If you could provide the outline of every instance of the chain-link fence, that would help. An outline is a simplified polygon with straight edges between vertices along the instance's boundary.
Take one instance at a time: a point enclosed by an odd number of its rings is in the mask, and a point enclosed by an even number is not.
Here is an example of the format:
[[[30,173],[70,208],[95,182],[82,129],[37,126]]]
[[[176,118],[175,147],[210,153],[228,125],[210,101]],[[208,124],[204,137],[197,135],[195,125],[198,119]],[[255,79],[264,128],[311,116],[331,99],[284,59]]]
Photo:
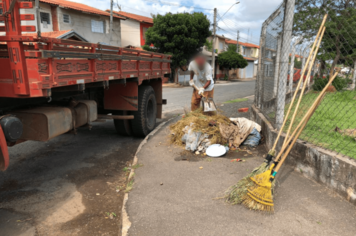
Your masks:
[[[260,89],[260,98],[259,96],[261,107],[260,105],[261,110],[269,120],[273,123],[275,122],[276,110],[276,100],[280,67],[282,41],[282,37],[284,16],[285,5],[283,2],[274,12],[264,23],[261,31],[260,48],[258,80]]]
[[[288,2],[293,4],[293,29],[291,39],[288,43],[283,36],[286,32],[286,18],[288,14],[284,14],[283,24],[278,25],[279,30],[270,41],[277,45],[276,58],[272,58],[271,62],[275,65],[275,69],[271,74],[279,76],[275,79],[270,78],[270,74],[266,74],[266,65],[267,59],[262,60],[264,69],[257,82],[264,89],[257,94],[256,105],[275,127],[279,128],[278,114],[283,110],[284,116],[290,105],[290,101],[295,89],[299,89],[298,101],[303,85],[305,88],[292,128],[293,131],[321,92],[330,80],[335,77],[322,102],[319,106],[303,131],[300,138],[315,145],[325,148],[356,159],[356,93],[355,89],[356,67],[356,1],[306,0],[296,0],[288,1],[280,7],[286,9]],[[325,31],[317,53],[311,50],[326,13]],[[288,72],[287,77],[283,71],[284,66],[282,56],[278,59],[278,53],[285,54],[283,46],[288,44]],[[267,42],[261,46],[261,54],[266,56]],[[287,132],[291,119],[290,115],[284,128]],[[277,43],[280,36],[282,38],[280,51]],[[296,101],[291,108],[291,115],[296,108]],[[265,37],[270,38],[269,33],[268,26]],[[301,74],[305,68],[304,76]],[[274,18],[279,22],[279,18]]]

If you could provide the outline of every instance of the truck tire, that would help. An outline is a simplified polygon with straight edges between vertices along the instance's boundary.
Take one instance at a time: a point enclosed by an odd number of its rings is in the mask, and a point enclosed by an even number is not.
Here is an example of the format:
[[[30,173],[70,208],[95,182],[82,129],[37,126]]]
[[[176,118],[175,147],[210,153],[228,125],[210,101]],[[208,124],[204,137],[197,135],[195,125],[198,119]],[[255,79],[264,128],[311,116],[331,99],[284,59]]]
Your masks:
[[[117,132],[119,134],[123,136],[131,136],[132,134],[131,126],[130,125],[130,121],[128,120],[120,120],[114,119],[114,125]],[[126,111],[119,111],[114,113],[116,114],[114,115],[128,115],[128,112]]]
[[[150,86],[139,86],[138,91],[138,111],[132,112],[134,118],[131,122],[131,128],[134,136],[140,137],[144,137],[150,133],[154,129],[156,124],[157,106],[154,89]]]

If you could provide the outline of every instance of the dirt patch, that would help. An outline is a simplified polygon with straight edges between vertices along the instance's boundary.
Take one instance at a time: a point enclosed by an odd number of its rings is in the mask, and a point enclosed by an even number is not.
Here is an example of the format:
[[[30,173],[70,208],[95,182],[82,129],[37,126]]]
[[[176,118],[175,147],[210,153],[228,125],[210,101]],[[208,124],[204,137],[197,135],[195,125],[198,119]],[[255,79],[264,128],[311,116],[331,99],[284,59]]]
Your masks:
[[[121,229],[121,209],[129,171],[124,171],[124,168],[130,165],[134,156],[132,150],[136,150],[138,144],[126,144],[127,152],[120,149],[100,159],[93,163],[93,167],[87,168],[83,168],[78,171],[73,171],[68,174],[68,178],[76,185],[78,190],[82,195],[82,203],[86,208],[84,212],[72,220],[67,222],[62,225],[61,230],[63,234],[88,235],[117,235]],[[123,153],[130,153],[130,155],[123,155]]]

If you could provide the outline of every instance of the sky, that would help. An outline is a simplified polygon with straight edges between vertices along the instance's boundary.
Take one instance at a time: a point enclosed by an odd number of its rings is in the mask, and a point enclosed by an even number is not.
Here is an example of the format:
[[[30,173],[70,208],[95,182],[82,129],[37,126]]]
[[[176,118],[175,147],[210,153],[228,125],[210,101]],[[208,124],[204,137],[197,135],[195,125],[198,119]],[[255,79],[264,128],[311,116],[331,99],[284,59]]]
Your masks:
[[[182,12],[202,12],[207,15],[208,19],[213,23],[213,9],[216,8],[218,13],[217,34],[222,35],[228,38],[236,40],[237,36],[237,30],[239,30],[240,40],[238,41],[259,44],[260,31],[262,24],[278,7],[282,2],[282,0],[240,0],[240,4],[234,4],[238,1],[230,0],[161,0],[129,0],[124,1],[120,0],[114,0],[114,10],[119,10],[119,5],[122,11],[128,12],[140,15],[151,17],[151,14],[159,14],[163,15],[169,12],[173,13]],[[110,8],[110,0],[72,0],[70,1],[78,2],[95,7],[100,9],[105,10]]]

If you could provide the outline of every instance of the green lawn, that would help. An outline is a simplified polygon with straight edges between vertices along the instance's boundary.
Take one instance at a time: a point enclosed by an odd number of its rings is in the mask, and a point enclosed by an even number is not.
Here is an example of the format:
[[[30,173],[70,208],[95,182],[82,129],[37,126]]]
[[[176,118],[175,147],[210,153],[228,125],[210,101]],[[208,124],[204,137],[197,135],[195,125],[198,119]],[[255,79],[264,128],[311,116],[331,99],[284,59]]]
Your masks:
[[[322,102],[308,123],[301,135],[300,139],[307,141],[314,144],[340,153],[356,159],[356,142],[354,138],[346,135],[343,135],[335,131],[335,128],[338,127],[342,130],[349,129],[356,129],[356,91],[342,91],[344,92],[327,93]],[[313,92],[313,91],[303,96],[297,116],[293,125],[293,131],[316,98],[319,94],[319,92]],[[290,123],[290,117],[284,129],[285,133],[286,132]],[[286,113],[289,106],[287,103],[285,111]],[[296,101],[292,108],[294,112]]]

